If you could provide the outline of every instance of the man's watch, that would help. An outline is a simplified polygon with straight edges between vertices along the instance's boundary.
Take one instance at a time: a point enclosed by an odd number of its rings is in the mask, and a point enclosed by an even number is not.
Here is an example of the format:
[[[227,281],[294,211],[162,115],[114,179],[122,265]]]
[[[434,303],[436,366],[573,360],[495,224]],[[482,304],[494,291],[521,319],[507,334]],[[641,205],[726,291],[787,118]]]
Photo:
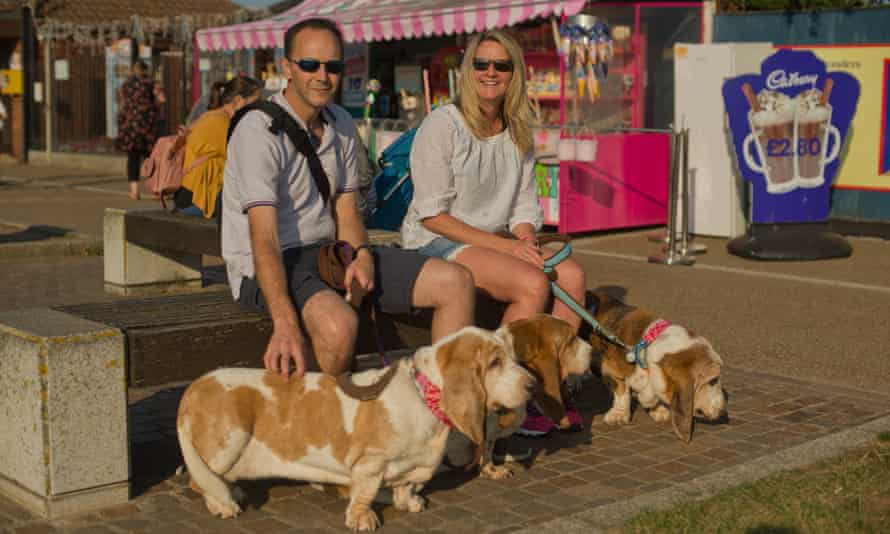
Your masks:
[[[358,258],[359,254],[362,250],[367,250],[367,251],[373,258],[373,251],[370,244],[364,244],[360,245],[354,249],[353,258],[356,259]]]

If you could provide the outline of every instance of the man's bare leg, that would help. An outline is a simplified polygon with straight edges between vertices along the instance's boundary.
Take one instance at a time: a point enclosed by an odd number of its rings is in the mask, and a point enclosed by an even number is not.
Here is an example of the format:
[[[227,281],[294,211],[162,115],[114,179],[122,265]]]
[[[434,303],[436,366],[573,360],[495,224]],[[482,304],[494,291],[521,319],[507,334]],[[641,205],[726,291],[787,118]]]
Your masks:
[[[358,328],[358,319],[354,310],[342,297],[332,290],[326,290],[317,293],[310,298],[302,310],[302,316],[312,344],[314,354],[322,372],[332,375],[338,375],[350,369],[352,361]]]

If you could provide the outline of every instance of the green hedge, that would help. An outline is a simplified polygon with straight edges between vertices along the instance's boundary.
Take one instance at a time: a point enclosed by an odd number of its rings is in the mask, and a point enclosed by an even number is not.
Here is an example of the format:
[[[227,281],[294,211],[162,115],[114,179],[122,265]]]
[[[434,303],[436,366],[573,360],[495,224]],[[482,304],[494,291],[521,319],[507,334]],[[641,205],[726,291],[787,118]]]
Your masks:
[[[871,5],[881,3],[873,0],[718,0],[718,11],[723,12],[777,11],[803,11],[833,9],[846,9],[867,7]]]

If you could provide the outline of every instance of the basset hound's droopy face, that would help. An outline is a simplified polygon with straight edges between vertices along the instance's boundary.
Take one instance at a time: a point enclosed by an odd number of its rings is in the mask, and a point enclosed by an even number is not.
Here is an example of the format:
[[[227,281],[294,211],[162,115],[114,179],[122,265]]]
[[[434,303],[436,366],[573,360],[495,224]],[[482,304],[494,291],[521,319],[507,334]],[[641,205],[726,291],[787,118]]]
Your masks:
[[[575,334],[572,328],[567,322],[546,314],[538,314],[531,318],[515,321],[501,328],[499,332],[508,337],[516,352],[517,358],[537,379],[538,385],[534,398],[544,414],[563,428],[567,428],[569,424],[566,418],[561,386],[569,376],[581,375],[589,371],[591,363],[591,346]]]
[[[514,349],[516,360],[535,377],[537,383],[533,397],[543,413],[563,428],[570,427],[564,408],[561,386],[567,377],[587,373],[591,364],[591,346],[575,335],[569,323],[545,314],[539,314],[530,318],[515,321],[498,329],[496,333]],[[522,423],[526,416],[525,405],[501,411],[498,420],[496,436],[487,436],[487,448],[482,454],[481,474],[486,478],[501,479],[509,477],[513,472],[503,466],[494,466],[491,456],[494,439],[510,436]],[[450,438],[447,453],[449,462],[454,465],[467,465],[475,459],[477,450],[455,435]]]
[[[653,384],[664,383],[663,388],[656,391],[660,400],[670,407],[672,427],[677,436],[687,442],[691,440],[693,417],[698,416],[710,420],[720,419],[726,412],[726,400],[720,379],[720,371],[722,360],[706,341],[702,340],[676,352],[667,353],[658,361],[653,361],[650,373]],[[661,380],[656,376],[660,372],[662,376]]]
[[[524,406],[534,385],[534,378],[517,363],[514,349],[503,337],[477,328],[472,328],[475,335],[449,336],[433,346],[419,351],[416,356],[419,366],[428,367],[426,363],[433,354],[443,383],[449,385],[442,393],[442,408],[457,428],[477,445],[483,444],[485,418],[487,413],[505,409],[515,409]]]
[[[635,395],[641,405],[649,411],[649,415],[656,421],[670,421],[677,436],[688,443],[692,437],[693,418],[697,416],[712,420],[721,419],[726,413],[726,398],[720,379],[722,359],[707,340],[678,325],[669,325],[656,336],[645,352],[646,368],[626,362],[626,351],[593,334],[591,340],[594,350],[602,354],[601,369],[603,379],[613,393],[613,405],[603,418],[607,424],[628,424],[631,417],[631,394]],[[596,309],[594,315],[598,322],[615,333],[626,343],[634,346],[659,319],[647,310],[626,305],[605,293],[598,292],[594,294]]]

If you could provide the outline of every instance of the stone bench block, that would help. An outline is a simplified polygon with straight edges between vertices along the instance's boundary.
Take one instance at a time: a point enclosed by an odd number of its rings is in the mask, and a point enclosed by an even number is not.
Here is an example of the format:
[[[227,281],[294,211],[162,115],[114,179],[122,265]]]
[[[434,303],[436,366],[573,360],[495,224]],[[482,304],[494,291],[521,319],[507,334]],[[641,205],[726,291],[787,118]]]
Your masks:
[[[117,329],[50,309],[37,308],[0,313],[0,465],[0,491],[41,516],[53,517],[126,502],[129,498],[130,464],[128,442],[124,335]]]
[[[160,247],[152,248],[136,244],[128,239],[126,213],[131,210],[112,208],[106,208],[103,225],[104,265],[105,288],[107,292],[122,295],[134,295],[149,291],[177,287],[201,287],[202,254],[177,251],[166,249]]]

